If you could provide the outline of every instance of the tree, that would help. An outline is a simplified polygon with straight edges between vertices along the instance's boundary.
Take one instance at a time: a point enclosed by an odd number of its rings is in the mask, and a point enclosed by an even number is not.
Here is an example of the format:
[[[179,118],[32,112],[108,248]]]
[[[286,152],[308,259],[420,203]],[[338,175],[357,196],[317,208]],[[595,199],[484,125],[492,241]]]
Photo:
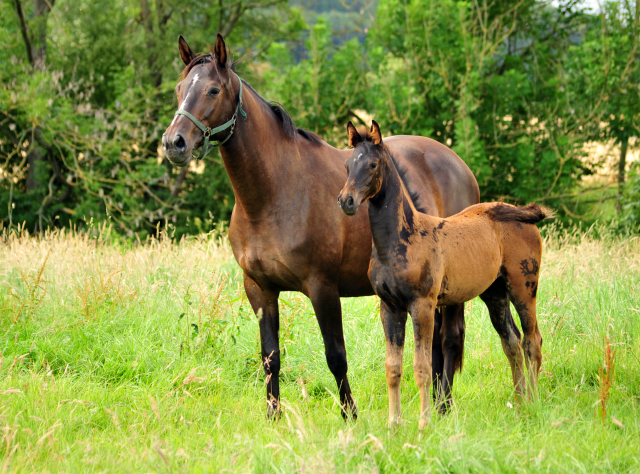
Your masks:
[[[40,23],[34,12],[42,0],[37,0],[26,10],[24,0],[13,0],[10,11],[6,3],[0,4],[0,38],[4,44],[22,48],[1,48],[0,57],[7,66],[0,74],[0,208],[8,210],[4,225],[24,222],[35,231],[69,222],[75,225],[110,219],[123,234],[154,232],[158,225],[174,224],[177,234],[202,231],[229,217],[233,202],[232,192],[223,168],[215,155],[189,169],[178,171],[168,165],[159,152],[159,139],[175,110],[173,90],[180,71],[176,42],[179,32],[191,32],[190,42],[206,52],[206,42],[221,28],[230,35],[234,50],[249,56],[262,54],[274,40],[295,38],[302,25],[299,12],[289,8],[285,0],[224,0],[193,3],[186,0],[57,0],[43,0],[54,9],[42,11],[49,21]],[[23,45],[16,44],[15,37],[22,39]],[[45,37],[33,33],[45,31]]]
[[[562,2],[556,7],[532,0],[495,2],[414,0],[407,2],[396,0],[381,0],[376,27],[369,47],[374,71],[371,96],[375,101],[375,115],[394,133],[415,133],[430,136],[450,146],[466,161],[478,179],[484,199],[506,198],[514,201],[545,200],[552,204],[558,203],[558,196],[566,193],[585,170],[580,160],[582,140],[566,92],[567,78],[563,66],[567,61],[570,47],[584,20],[576,1]]]
[[[575,91],[586,104],[588,116],[586,121],[589,139],[608,141],[613,140],[620,148],[617,173],[617,209],[620,214],[624,189],[626,161],[630,137],[640,136],[640,0],[626,0],[618,2],[611,1],[604,3],[599,14],[593,18],[584,42],[575,48],[576,69],[584,73],[576,77]]]

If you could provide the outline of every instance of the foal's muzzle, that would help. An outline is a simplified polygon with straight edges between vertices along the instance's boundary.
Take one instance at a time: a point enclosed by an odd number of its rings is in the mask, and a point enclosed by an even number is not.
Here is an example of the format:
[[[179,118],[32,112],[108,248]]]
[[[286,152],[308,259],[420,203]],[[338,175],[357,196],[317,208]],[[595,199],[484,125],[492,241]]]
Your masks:
[[[354,193],[350,192],[346,192],[343,190],[340,194],[338,198],[338,204],[339,206],[345,214],[351,216],[356,214],[360,205],[360,199],[354,197]]]

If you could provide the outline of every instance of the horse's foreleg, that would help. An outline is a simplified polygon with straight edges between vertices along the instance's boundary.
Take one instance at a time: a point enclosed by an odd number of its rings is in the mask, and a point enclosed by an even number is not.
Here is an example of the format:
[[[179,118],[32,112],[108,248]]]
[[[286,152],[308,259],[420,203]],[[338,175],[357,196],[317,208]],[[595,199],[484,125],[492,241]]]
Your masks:
[[[409,309],[412,318],[414,333],[415,344],[414,365],[414,376],[420,392],[420,410],[419,429],[423,430],[426,426],[430,418],[430,407],[431,403],[429,395],[429,388],[431,384],[432,370],[432,365],[431,356],[434,324],[435,298],[431,298],[427,297],[416,300]]]
[[[262,361],[266,379],[267,399],[267,414],[269,418],[278,417],[280,410],[279,376],[280,368],[279,327],[279,319],[278,300],[279,292],[262,290],[253,279],[244,275],[244,285],[246,293],[253,310],[259,319]]]
[[[494,282],[480,297],[487,306],[492,324],[500,336],[503,350],[509,361],[512,372],[512,377],[516,394],[517,401],[524,395],[525,391],[524,360],[521,345],[521,335],[513,319],[510,309],[508,291],[504,277],[498,277]]]
[[[380,309],[380,315],[385,334],[386,344],[385,373],[388,387],[389,403],[389,427],[393,427],[400,423],[401,415],[401,387],[403,356],[403,350],[405,337],[406,321],[407,315],[406,310],[401,310],[391,306],[381,300]]]
[[[341,304],[338,290],[334,284],[317,282],[309,286],[308,291],[321,331],[325,347],[325,353],[328,366],[335,378],[338,387],[342,409],[342,415],[344,419],[357,418],[357,408],[350,387],[347,376],[348,367],[342,322]]]

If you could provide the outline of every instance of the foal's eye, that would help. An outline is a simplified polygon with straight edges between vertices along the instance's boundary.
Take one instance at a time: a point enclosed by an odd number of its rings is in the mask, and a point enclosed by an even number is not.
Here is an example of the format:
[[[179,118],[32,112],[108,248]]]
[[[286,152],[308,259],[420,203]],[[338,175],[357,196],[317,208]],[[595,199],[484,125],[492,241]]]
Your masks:
[[[220,89],[216,87],[212,87],[208,92],[207,95],[213,97],[218,95],[220,91]]]
[[[369,167],[371,170],[375,170],[377,167],[377,162],[373,162],[375,163],[371,163]]]

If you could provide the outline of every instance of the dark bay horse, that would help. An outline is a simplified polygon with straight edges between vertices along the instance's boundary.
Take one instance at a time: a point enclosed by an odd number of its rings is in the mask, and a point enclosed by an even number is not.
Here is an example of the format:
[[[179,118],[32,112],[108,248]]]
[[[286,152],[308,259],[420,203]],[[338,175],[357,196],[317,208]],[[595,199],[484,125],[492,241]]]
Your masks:
[[[369,274],[374,290],[381,300],[381,314],[386,340],[386,376],[389,392],[389,424],[398,424],[400,415],[400,384],[402,376],[402,360],[407,312],[412,316],[415,342],[414,375],[420,391],[421,410],[419,428],[423,430],[429,417],[430,406],[428,394],[432,373],[431,361],[434,315],[437,306],[463,303],[478,296],[486,303],[493,323],[501,338],[504,351],[510,363],[517,398],[523,396],[527,385],[524,376],[523,349],[529,376],[529,386],[535,394],[542,356],[541,348],[542,340],[537,322],[536,298],[542,249],[540,233],[534,224],[552,215],[551,211],[534,204],[521,208],[503,203],[488,203],[474,205],[448,218],[435,217],[419,212],[413,204],[391,156],[394,151],[383,142],[379,127],[374,120],[370,134],[361,136],[352,124],[348,123],[349,145],[356,148],[346,162],[348,177],[338,199],[345,214],[355,216],[362,203],[369,201],[368,213],[374,246],[371,259]],[[510,313],[509,302],[515,304],[523,329],[523,341]]]
[[[211,54],[195,56],[182,36],[179,41],[180,55],[186,66],[176,90],[180,109],[163,137],[163,145],[167,158],[176,165],[187,166],[193,151],[211,140],[221,143],[220,152],[235,194],[235,205],[230,223],[229,236],[235,258],[244,272],[244,286],[249,300],[259,320],[262,356],[266,379],[269,415],[279,411],[279,377],[280,365],[278,296],[281,291],[300,291],[310,298],[322,333],[327,363],[338,384],[343,416],[357,415],[347,376],[347,363],[340,298],[374,294],[367,275],[371,250],[371,235],[366,211],[353,218],[346,217],[334,203],[346,177],[344,162],[351,151],[335,149],[311,133],[296,128],[282,107],[267,102],[234,73],[223,38],[219,35]],[[413,136],[396,136],[385,141],[396,157],[402,177],[416,207],[437,216],[449,216],[480,200],[478,185],[469,168],[453,151],[431,139]],[[442,325],[452,329],[435,338],[443,347],[434,346],[436,376],[450,371],[448,382],[452,381],[454,368],[461,363],[464,338],[464,305],[454,305],[443,310],[442,319],[457,323]]]

